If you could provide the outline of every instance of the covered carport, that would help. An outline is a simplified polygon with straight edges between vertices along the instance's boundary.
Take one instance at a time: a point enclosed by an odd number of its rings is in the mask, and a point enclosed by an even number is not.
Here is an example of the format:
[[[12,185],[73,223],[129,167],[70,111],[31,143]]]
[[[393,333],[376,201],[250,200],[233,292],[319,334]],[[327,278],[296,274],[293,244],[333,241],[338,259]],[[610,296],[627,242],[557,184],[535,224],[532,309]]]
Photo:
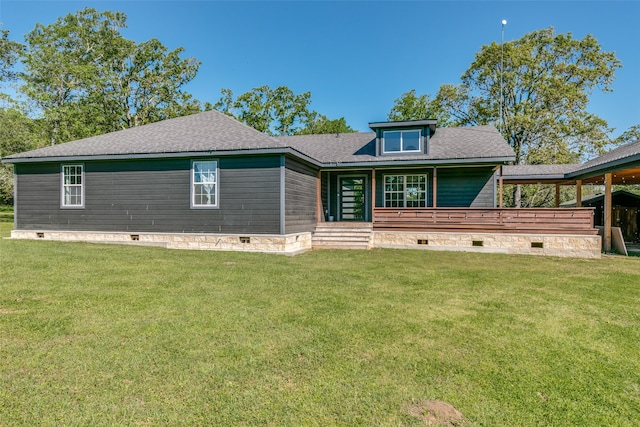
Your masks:
[[[499,177],[501,184],[556,184],[556,206],[559,206],[560,185],[575,185],[576,191],[576,206],[581,207],[583,185],[604,186],[604,217],[603,248],[605,252],[610,252],[612,247],[612,186],[640,184],[640,141],[635,141],[616,148],[605,154],[583,164],[565,165],[525,165],[503,166]]]

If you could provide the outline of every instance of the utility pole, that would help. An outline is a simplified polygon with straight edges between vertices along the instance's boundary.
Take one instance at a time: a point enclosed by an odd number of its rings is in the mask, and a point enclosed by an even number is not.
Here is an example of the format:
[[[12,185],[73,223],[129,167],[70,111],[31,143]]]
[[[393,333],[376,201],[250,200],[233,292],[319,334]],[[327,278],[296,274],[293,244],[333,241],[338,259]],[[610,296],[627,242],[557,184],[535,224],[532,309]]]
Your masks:
[[[504,99],[504,84],[503,80],[504,64],[504,29],[507,22],[505,18],[501,22],[502,26],[501,33],[501,55],[500,78],[500,98],[499,121],[499,128],[500,132],[504,132],[504,117],[503,113]]]

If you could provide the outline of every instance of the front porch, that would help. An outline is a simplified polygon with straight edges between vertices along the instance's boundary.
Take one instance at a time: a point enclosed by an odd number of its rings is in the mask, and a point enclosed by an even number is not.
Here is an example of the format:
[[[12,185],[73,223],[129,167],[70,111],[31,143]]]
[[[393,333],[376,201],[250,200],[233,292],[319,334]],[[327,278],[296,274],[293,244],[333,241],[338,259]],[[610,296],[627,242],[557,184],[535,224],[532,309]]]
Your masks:
[[[375,207],[373,211],[373,229],[381,231],[426,231],[449,232],[468,232],[526,234],[595,235],[599,232],[594,226],[594,208],[531,208],[527,209],[509,208],[431,208],[427,209],[395,208],[381,208]]]
[[[594,225],[594,208],[500,208],[502,184],[495,168],[471,167],[462,169],[433,167],[429,168],[404,169],[324,171],[318,174],[318,226],[314,235],[314,248],[354,247],[354,234],[360,239],[359,248],[366,249],[379,247],[532,254],[594,258],[601,255],[601,239]],[[369,244],[364,243],[366,233],[370,233]]]
[[[418,209],[374,208],[372,222],[357,221],[325,222],[319,224],[312,240],[314,249],[325,249],[347,248],[360,249],[383,248],[413,249],[558,256],[565,257],[598,258],[601,253],[601,239],[594,225],[593,208],[553,209],[473,208],[434,208]]]

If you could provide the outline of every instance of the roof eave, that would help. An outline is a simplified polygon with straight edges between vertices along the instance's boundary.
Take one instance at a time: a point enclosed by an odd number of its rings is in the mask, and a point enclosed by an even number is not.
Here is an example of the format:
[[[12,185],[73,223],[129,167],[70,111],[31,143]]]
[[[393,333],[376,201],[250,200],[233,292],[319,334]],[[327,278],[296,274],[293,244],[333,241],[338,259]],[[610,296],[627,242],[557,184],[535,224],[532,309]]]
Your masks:
[[[115,154],[91,155],[65,156],[39,157],[31,157],[9,158],[2,159],[2,163],[32,163],[55,162],[115,160],[157,159],[168,158],[207,157],[241,155],[285,154],[293,155],[317,166],[321,166],[320,162],[296,150],[289,147],[279,147],[277,148],[251,149],[217,150],[178,152],[144,153]]]
[[[584,169],[580,169],[566,174],[566,178],[575,179],[586,178],[611,172],[615,170],[619,170],[619,167],[628,164],[632,164],[640,161],[640,154],[636,154],[629,157],[625,157],[620,159],[614,160],[590,167]]]
[[[437,121],[432,119],[426,120],[414,120],[408,121],[386,122],[373,122],[369,123],[369,127],[374,131],[378,129],[408,128],[429,127],[431,134],[434,134],[437,126]]]
[[[326,162],[322,164],[322,169],[347,168],[361,168],[365,167],[370,168],[408,166],[453,166],[457,165],[476,166],[494,166],[502,164],[507,164],[514,161],[514,157],[494,157],[490,158],[446,159],[415,159],[399,160],[377,161],[343,162]]]

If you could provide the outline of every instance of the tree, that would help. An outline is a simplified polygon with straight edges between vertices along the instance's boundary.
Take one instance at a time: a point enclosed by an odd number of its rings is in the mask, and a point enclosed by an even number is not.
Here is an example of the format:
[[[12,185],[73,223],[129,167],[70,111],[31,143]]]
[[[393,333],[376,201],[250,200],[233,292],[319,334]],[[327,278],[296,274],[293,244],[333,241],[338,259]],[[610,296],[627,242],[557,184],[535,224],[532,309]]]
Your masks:
[[[180,87],[195,77],[199,63],[193,59],[181,59],[182,47],[170,52],[158,41],[154,39],[138,44],[121,36],[120,30],[126,27],[126,16],[119,12],[99,12],[89,7],[73,14],[69,14],[50,25],[39,24],[25,37],[26,45],[22,58],[24,66],[22,91],[39,108],[52,144],[152,122],[184,114],[198,107],[189,94],[180,91]]]
[[[345,133],[353,131],[344,118],[332,120],[323,115],[309,109],[311,102],[311,92],[296,94],[286,86],[280,86],[274,89],[266,85],[244,93],[235,98],[231,89],[221,88],[221,97],[213,106],[213,108],[235,118],[261,132],[271,135],[291,135],[329,133]]]
[[[37,148],[43,145],[45,139],[41,129],[41,125],[39,121],[29,118],[25,113],[14,107],[10,108],[0,108],[0,144],[0,158],[20,152]],[[5,164],[0,164],[0,204],[13,204],[13,165]]]
[[[0,82],[14,80],[16,77],[16,73],[13,68],[17,60],[22,47],[19,43],[9,40],[9,30],[0,30]]]
[[[231,116],[261,132],[271,135],[290,135],[295,133],[300,125],[309,115],[310,93],[295,94],[287,86],[280,86],[274,89],[266,85],[244,93],[234,99],[232,90],[228,89],[221,89],[221,98],[213,107]]]
[[[605,120],[587,111],[589,99],[594,90],[610,91],[616,69],[621,66],[614,53],[603,51],[595,38],[590,34],[581,39],[574,39],[571,34],[556,34],[552,27],[530,33],[517,40],[502,45],[495,43],[482,47],[469,68],[462,76],[460,85],[442,84],[436,97],[442,108],[449,113],[454,125],[471,125],[494,124],[515,150],[515,164],[560,163],[574,163],[587,156],[601,153],[610,141],[608,134],[611,130]],[[521,206],[521,186],[515,186],[513,199],[516,206]],[[536,195],[524,194],[524,204]]]
[[[330,119],[324,115],[318,113],[314,111],[309,114],[305,120],[303,128],[295,133],[299,135],[322,134],[329,134],[350,133],[357,132],[347,124],[344,117],[337,119]]]
[[[408,92],[404,93],[400,98],[396,99],[388,115],[389,121],[408,121],[413,120],[436,119],[439,127],[446,127],[450,122],[450,117],[447,111],[443,109],[438,99],[431,98],[429,94],[416,95],[416,90],[413,89]]]
[[[635,141],[640,141],[640,124],[632,126],[626,131],[616,138],[615,143],[618,144],[624,144]]]
[[[552,27],[530,33],[517,40],[502,45],[495,43],[482,47],[471,66],[462,76],[460,86],[442,85],[436,97],[458,125],[495,124],[515,151],[517,164],[542,162],[571,162],[584,155],[601,152],[609,140],[608,135],[610,131],[605,120],[587,111],[589,98],[595,89],[609,91],[614,78],[615,70],[621,66],[614,53],[603,51],[597,41],[591,34],[581,39],[574,39],[571,34],[556,34]],[[500,61],[503,47],[505,61]],[[501,116],[504,122],[498,123]]]
[[[129,128],[200,111],[200,104],[180,88],[195,77],[200,64],[193,58],[182,60],[179,55],[185,51],[182,47],[171,52],[155,38],[137,45],[130,43],[127,55],[114,59],[115,68],[106,71],[103,90],[94,92],[98,97],[98,104],[107,107],[103,113],[107,120],[106,125],[110,125],[113,130]]]

